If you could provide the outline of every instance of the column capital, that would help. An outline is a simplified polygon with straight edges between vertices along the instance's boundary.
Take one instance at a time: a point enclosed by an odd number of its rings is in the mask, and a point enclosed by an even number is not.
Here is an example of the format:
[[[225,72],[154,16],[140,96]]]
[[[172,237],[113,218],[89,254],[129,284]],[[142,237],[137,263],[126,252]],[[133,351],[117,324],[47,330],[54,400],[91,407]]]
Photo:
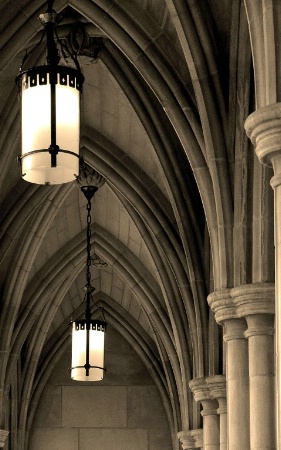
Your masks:
[[[201,402],[205,400],[209,400],[211,399],[209,387],[208,388],[207,382],[205,377],[200,377],[202,378],[196,378],[192,380],[189,382],[189,386],[191,390],[194,395],[194,398],[196,402]]]
[[[218,397],[219,408],[217,409],[217,413],[220,415],[227,414],[227,399],[225,398],[220,397],[219,399]]]
[[[224,331],[223,340],[226,342],[236,340],[241,340],[241,339],[245,340],[245,333],[247,329],[247,324],[245,319],[243,318],[236,318],[232,319],[228,319],[224,321],[225,328]]]
[[[274,165],[273,159],[281,155],[281,143],[280,139],[281,133],[281,103],[274,103],[258,109],[247,118],[245,122],[245,129],[248,136],[254,145],[257,156],[262,163],[268,165]]]
[[[216,375],[207,377],[206,380],[210,392],[211,398],[218,400],[221,398],[226,398],[226,377],[223,373],[222,375]]]
[[[232,318],[236,316],[235,306],[233,305],[232,300],[231,293],[231,289],[224,289],[222,290],[218,290],[208,295],[207,300],[210,307],[213,312],[214,312],[216,321],[220,324],[223,324],[224,320]]]
[[[226,289],[214,292],[208,296],[208,303],[215,315],[215,318],[218,323],[223,324],[226,320],[239,318],[257,314],[274,314],[275,309],[274,305],[275,299],[275,287],[274,283],[254,283],[252,284],[247,284],[236,287],[230,289]]]
[[[208,400],[203,400],[201,401],[202,407],[201,415],[202,417],[207,416],[218,416],[218,411],[217,413],[218,407],[218,401],[214,399],[210,399]]]
[[[246,318],[248,326],[248,328],[246,332],[245,333],[245,337],[250,338],[248,337],[257,336],[273,336],[275,332],[274,325],[274,316],[269,314],[259,314],[261,315],[255,314],[257,315],[250,315]]]
[[[275,310],[275,283],[253,283],[251,284],[247,284],[232,288],[231,291],[231,295],[235,304],[237,309],[238,317],[246,317],[250,315],[265,314],[274,314]]]
[[[223,373],[222,375],[215,375],[213,376],[196,378],[190,381],[189,384],[190,388],[194,395],[194,399],[201,402],[207,400],[216,400],[220,398],[226,398],[226,377]]]
[[[0,429],[0,448],[3,448],[5,444],[7,438],[9,434],[10,433],[6,430],[2,429]]]
[[[178,438],[182,445],[183,450],[185,450],[189,449],[189,450],[203,447],[203,430],[201,429],[195,429],[193,430],[181,431],[177,433]]]
[[[218,404],[216,394],[224,396],[222,392],[218,392],[219,388],[218,377],[215,382],[215,380],[211,380],[208,383],[208,378],[203,377],[191,380],[189,384],[191,391],[193,392],[195,401],[201,402],[203,409],[201,412],[202,417],[209,415],[217,415]],[[216,377],[210,377],[211,379]]]

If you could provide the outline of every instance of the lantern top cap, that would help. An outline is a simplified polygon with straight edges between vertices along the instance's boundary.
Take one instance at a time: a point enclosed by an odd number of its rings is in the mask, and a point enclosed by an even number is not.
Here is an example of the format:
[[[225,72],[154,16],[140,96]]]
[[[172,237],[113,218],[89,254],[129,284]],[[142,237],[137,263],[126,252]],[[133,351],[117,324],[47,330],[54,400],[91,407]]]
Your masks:
[[[39,18],[43,26],[44,25],[47,23],[51,23],[56,24],[57,22],[57,14],[53,9],[52,11],[43,13],[39,15]]]

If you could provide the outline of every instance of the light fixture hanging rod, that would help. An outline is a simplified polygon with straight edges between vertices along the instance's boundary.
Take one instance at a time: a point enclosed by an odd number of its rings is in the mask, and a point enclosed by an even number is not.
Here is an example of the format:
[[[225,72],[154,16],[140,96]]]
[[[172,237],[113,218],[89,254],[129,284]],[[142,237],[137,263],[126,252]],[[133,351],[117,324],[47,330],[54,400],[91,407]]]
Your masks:
[[[47,12],[52,12],[53,10],[53,8],[54,0],[49,0],[47,1],[48,7]]]
[[[56,93],[55,95],[57,80],[57,67],[59,63],[60,59],[59,51],[58,51],[54,37],[54,28],[56,24],[57,18],[57,13],[52,9],[54,1],[48,1],[48,7],[47,12],[39,16],[41,22],[44,26],[46,32],[47,46],[47,53],[46,58],[47,62],[50,67],[50,79],[51,101],[51,142],[49,148],[49,152],[51,156],[51,167],[57,167],[57,155],[59,151],[59,146],[57,145],[56,124]]]
[[[57,22],[57,13],[53,9],[53,5],[54,1],[48,1],[48,7],[47,12],[39,15],[39,18],[46,32],[47,38],[47,63],[51,66],[57,66],[59,62],[60,58],[59,54],[54,37],[54,28]]]

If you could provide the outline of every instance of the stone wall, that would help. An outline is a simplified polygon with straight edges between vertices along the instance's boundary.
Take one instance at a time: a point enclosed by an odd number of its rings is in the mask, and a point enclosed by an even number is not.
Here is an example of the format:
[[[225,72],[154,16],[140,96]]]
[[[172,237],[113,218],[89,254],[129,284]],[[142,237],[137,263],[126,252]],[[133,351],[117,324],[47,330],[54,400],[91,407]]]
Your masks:
[[[109,327],[106,336],[106,363],[107,371],[103,381],[94,383],[84,383],[71,381],[68,370],[71,357],[70,350],[54,370],[42,395],[36,414],[30,439],[30,450],[113,450],[167,450],[171,450],[171,441],[167,419],[157,390],[147,370],[135,352],[117,332]]]

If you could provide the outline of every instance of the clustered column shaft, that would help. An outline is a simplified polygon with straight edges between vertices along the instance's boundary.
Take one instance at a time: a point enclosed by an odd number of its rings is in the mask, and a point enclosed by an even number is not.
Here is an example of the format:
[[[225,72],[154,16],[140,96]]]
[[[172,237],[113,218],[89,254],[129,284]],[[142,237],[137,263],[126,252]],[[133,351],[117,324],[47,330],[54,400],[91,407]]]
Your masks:
[[[251,449],[256,450],[262,448],[271,449],[275,449],[274,414],[274,369],[274,340],[273,315],[265,314],[263,315],[253,315],[247,316],[247,320],[248,328],[245,334],[248,338],[249,358],[250,399],[250,425]]]
[[[200,401],[202,405],[203,427],[203,450],[249,450],[273,450],[277,449],[275,439],[274,378],[274,283],[258,283],[215,292],[208,297],[208,301],[218,323],[224,326],[224,339],[226,343],[226,381],[224,375],[195,379],[190,382],[190,387],[196,401]]]
[[[250,449],[249,419],[249,388],[248,365],[248,350],[247,341],[244,334],[246,330],[246,324],[244,319],[227,319],[224,323],[225,328],[224,339],[227,344],[226,359],[227,393],[227,399],[229,405],[227,419],[229,450]]]
[[[273,337],[274,331],[274,284],[268,283],[256,283],[213,293],[208,298],[208,302],[215,314],[217,322],[224,326],[224,339],[226,343],[226,350],[227,412],[227,441],[229,450],[249,449],[254,450],[272,450],[276,449],[274,433],[275,424],[274,405],[274,341]]]
[[[195,400],[200,402],[203,408],[201,414],[203,418],[203,450],[220,450],[220,445],[223,445],[227,438],[220,433],[221,425],[223,430],[224,418],[220,421],[220,415],[219,400],[221,401],[226,396],[225,385],[225,375],[203,378],[199,378],[195,379],[190,382],[190,387],[194,395]]]
[[[274,173],[271,183],[274,190],[274,232],[275,254],[275,350],[276,396],[276,437],[277,447],[279,448],[281,444],[281,348],[281,102],[270,104],[257,110],[248,117],[245,123],[245,128],[247,133],[255,147],[256,153],[261,163],[272,166]]]
[[[215,292],[208,297],[208,302],[215,315],[216,321],[224,327],[224,339],[226,343],[227,437],[224,439],[226,419],[223,398],[218,398],[220,417],[220,440],[218,445],[217,421],[212,407],[214,400],[208,382],[209,377],[191,380],[190,386],[194,394],[195,400],[200,401],[203,407],[203,449],[238,450],[274,450],[281,447],[281,103],[272,103],[259,109],[249,116],[245,124],[246,131],[255,147],[256,153],[261,163],[272,166],[274,173],[271,183],[274,191],[275,284],[260,282]],[[274,346],[274,331],[275,333],[275,349]],[[271,15],[271,8],[267,8]],[[265,21],[262,15],[260,20]]]

